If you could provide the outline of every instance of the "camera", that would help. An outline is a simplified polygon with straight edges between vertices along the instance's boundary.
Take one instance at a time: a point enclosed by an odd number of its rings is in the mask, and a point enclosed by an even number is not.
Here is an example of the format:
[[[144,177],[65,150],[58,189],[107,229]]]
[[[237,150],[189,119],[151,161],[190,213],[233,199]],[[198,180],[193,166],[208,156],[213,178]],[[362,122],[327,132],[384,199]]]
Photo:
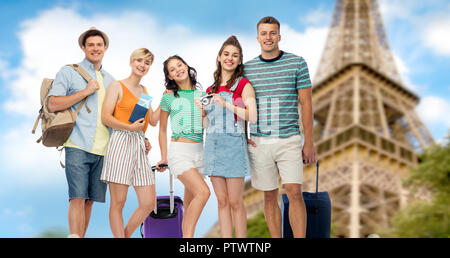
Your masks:
[[[203,105],[205,106],[210,104],[211,100],[213,96],[209,93],[208,94],[201,97],[200,96],[200,100],[202,104]]]

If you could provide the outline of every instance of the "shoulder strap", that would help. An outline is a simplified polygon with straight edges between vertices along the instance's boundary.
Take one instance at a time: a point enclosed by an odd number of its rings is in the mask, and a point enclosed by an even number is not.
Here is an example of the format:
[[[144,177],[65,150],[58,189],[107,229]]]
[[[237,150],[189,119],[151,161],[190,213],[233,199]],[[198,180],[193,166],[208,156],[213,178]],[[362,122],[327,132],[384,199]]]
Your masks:
[[[230,89],[231,93],[232,91],[234,95],[236,93],[239,94],[238,90],[239,83],[242,79],[244,77],[238,77],[233,85]],[[241,92],[242,94],[242,91]]]
[[[77,64],[69,64],[69,66],[70,66],[76,70],[84,79],[88,82],[93,79],[82,67]],[[86,97],[76,110],[74,116],[74,121],[75,121],[77,116],[83,105],[85,105],[87,112],[90,113],[91,111],[87,105],[87,98],[89,97]]]
[[[244,89],[247,84],[248,83],[242,84],[241,85],[241,80],[245,78],[241,78],[237,87],[236,92],[240,95],[242,95],[242,93]]]
[[[143,92],[146,94],[148,94],[146,87],[143,85],[141,85],[143,89]]]
[[[77,64],[67,64],[70,66],[74,68],[84,79],[88,82],[93,79],[82,67]]]
[[[236,80],[236,81],[232,87],[230,89],[233,93],[233,104],[236,105],[238,104],[236,102],[235,104],[235,99],[242,98],[242,93],[244,88],[246,84],[242,85],[240,85],[240,83],[243,78],[244,77],[238,77]],[[238,118],[236,114],[234,114],[235,121],[238,121]]]

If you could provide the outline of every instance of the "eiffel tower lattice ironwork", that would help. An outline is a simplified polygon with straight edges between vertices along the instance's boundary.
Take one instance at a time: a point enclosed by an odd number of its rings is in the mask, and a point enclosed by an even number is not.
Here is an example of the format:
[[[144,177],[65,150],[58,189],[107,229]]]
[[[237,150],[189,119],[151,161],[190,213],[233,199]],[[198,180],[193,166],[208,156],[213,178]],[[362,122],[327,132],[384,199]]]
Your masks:
[[[319,181],[322,189],[329,191],[333,206],[333,222],[337,228],[337,235],[348,237],[363,237],[375,232],[378,226],[389,226],[389,217],[405,203],[409,195],[402,186],[401,179],[408,174],[408,169],[417,165],[417,153],[433,143],[433,138],[416,113],[415,108],[420,98],[403,85],[390,50],[380,13],[377,0],[337,0],[333,19],[321,61],[314,80],[313,101],[315,122],[314,137],[323,169],[322,176]],[[312,184],[311,180],[305,180],[305,188]]]
[[[401,179],[408,175],[408,169],[417,165],[417,153],[433,143],[433,138],[414,110],[420,98],[403,85],[390,50],[380,13],[377,0],[337,0],[328,37],[313,84],[314,132],[314,140],[319,155],[320,167],[319,191],[329,191],[332,204],[332,221],[336,228],[336,235],[343,237],[364,237],[375,232],[378,226],[388,226],[390,217],[407,201],[410,195],[402,186]],[[244,199],[249,218],[263,209],[263,192],[254,190],[247,181]],[[313,166],[304,168],[303,191],[314,191],[315,181]]]

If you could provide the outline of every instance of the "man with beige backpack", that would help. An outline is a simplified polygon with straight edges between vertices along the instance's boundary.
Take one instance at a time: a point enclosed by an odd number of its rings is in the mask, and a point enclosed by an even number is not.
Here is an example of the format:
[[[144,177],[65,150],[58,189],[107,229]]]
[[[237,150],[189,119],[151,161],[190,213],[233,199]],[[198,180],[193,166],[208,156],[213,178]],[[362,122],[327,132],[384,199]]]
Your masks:
[[[76,65],[62,67],[55,77],[53,84],[48,94],[48,102],[46,107],[50,113],[70,109],[74,115],[75,123],[69,137],[63,145],[65,149],[65,171],[68,184],[69,200],[68,218],[70,237],[84,237],[88,226],[92,208],[94,202],[105,202],[107,185],[100,180],[103,163],[103,158],[109,139],[109,129],[101,123],[101,109],[106,89],[111,82],[116,80],[102,68],[102,60],[109,45],[109,40],[106,34],[93,27],[80,35],[78,42],[85,55],[85,59]]]

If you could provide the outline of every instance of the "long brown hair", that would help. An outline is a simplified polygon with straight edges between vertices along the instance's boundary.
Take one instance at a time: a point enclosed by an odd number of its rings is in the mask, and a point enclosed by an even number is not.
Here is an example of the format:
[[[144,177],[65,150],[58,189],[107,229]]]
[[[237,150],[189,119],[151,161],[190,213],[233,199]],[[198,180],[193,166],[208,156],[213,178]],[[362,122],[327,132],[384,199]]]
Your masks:
[[[243,53],[242,48],[236,36],[232,35],[225,41],[219,51],[218,56],[222,56],[221,55],[225,47],[229,45],[235,46],[239,51],[240,64],[237,66],[233,74],[230,79],[226,82],[227,87],[231,87],[239,77],[243,77],[244,76]],[[217,92],[221,83],[222,77],[222,70],[220,62],[218,61],[216,56],[216,70],[214,73],[214,82],[211,88],[211,92],[215,93]]]

